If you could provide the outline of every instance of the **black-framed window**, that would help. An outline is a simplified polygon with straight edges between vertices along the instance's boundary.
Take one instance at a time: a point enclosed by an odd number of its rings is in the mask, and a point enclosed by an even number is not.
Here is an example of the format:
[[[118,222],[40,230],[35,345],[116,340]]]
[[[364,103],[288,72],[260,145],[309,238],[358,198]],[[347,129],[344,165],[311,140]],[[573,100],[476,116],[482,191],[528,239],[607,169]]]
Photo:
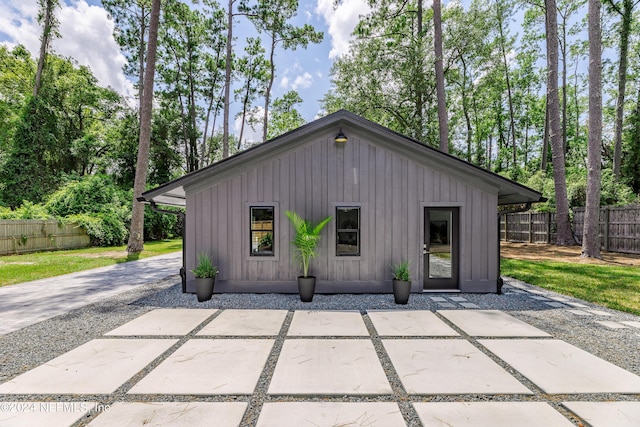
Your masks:
[[[336,256],[359,256],[361,244],[360,233],[360,207],[336,207]]]
[[[250,232],[250,247],[251,249],[250,256],[274,256],[274,206],[265,206],[253,207],[250,208],[251,213]]]

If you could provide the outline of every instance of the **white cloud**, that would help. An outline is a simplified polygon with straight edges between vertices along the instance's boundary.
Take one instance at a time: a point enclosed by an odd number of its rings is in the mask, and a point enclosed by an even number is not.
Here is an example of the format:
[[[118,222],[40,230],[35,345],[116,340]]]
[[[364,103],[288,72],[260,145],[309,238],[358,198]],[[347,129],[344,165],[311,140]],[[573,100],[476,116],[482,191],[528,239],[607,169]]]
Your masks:
[[[77,0],[67,4],[63,3],[55,12],[60,24],[59,30],[62,37],[52,42],[52,50],[61,56],[74,58],[79,64],[90,67],[101,86],[109,86],[124,96],[131,96],[134,92],[132,83],[123,75],[122,68],[126,61],[113,37],[114,24],[108,17],[107,12],[101,7],[88,5],[85,0]],[[36,19],[38,9],[36,1],[6,0],[3,6],[4,11],[0,16],[0,37],[8,39],[3,43],[10,46],[24,44],[31,52],[33,57],[37,58],[39,51],[41,28]]]
[[[334,8],[334,0],[318,0],[316,10],[324,19],[328,27],[328,32],[331,38],[332,49],[329,53],[329,58],[333,59],[349,52],[349,43],[352,38],[352,32],[359,21],[361,16],[367,14],[371,9],[366,0],[344,0]]]
[[[247,121],[246,119],[242,138],[241,149],[245,149],[257,143],[262,142],[263,124],[262,122],[264,114],[264,107],[259,106],[252,109],[248,114]],[[234,122],[234,134],[239,137],[242,118],[240,114],[238,114]],[[257,123],[252,126],[249,122],[249,117],[253,117],[256,119]]]
[[[313,78],[311,74],[307,72],[306,72],[302,75],[297,76],[291,86],[293,90],[297,90],[296,91],[300,88],[306,88],[310,87],[313,82]]]
[[[290,81],[288,77],[287,78],[286,76],[281,79],[280,86],[285,89],[289,86]]]

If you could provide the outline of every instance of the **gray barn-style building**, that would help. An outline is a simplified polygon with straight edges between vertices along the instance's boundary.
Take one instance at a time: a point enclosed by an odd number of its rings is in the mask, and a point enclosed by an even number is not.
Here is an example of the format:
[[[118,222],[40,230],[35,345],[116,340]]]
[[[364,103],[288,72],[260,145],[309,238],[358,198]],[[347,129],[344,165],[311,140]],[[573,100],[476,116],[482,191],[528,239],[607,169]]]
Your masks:
[[[292,257],[292,228],[284,212],[290,209],[313,221],[333,217],[323,232],[318,254],[311,264],[310,274],[317,276],[316,293],[368,293],[391,292],[391,265],[404,260],[410,260],[412,292],[443,290],[466,292],[498,292],[499,277],[498,206],[541,201],[541,194],[531,189],[411,139],[346,111],[338,111],[248,150],[144,193],[143,200],[159,205],[186,206],[185,263],[187,271],[183,291],[196,292],[190,269],[195,267],[197,254],[204,251],[211,255],[219,270],[215,292],[297,292],[296,279],[301,269]],[[339,142],[338,134],[344,134],[346,141]]]

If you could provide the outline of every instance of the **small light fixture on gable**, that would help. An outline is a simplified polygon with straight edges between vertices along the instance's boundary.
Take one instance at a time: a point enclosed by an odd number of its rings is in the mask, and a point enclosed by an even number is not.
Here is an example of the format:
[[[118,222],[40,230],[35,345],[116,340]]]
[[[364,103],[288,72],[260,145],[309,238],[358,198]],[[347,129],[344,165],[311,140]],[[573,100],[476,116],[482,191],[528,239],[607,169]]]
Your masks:
[[[348,137],[345,135],[344,134],[341,128],[338,134],[336,135],[335,140],[336,143],[345,143],[348,141]]]

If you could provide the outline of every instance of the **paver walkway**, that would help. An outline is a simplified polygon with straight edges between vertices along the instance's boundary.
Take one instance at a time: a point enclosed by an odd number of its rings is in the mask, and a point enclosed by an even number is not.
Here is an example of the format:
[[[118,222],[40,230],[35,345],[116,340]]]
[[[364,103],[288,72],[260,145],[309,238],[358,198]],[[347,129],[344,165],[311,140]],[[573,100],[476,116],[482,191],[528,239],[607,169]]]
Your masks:
[[[640,423],[640,377],[554,337],[499,310],[384,311],[376,310],[363,314],[357,311],[162,309],[149,312],[81,346],[0,385],[0,395],[21,397],[17,402],[0,402],[0,426],[46,425],[50,427],[71,425],[110,426],[281,426],[400,426],[421,424],[425,426],[570,426],[585,422],[594,427],[637,427]],[[258,391],[265,395],[259,403],[250,397]]]
[[[4,287],[0,287],[0,299],[2,306],[0,313],[0,336],[5,334],[101,300],[144,284],[178,274],[182,263],[182,252],[168,254],[59,276]]]

